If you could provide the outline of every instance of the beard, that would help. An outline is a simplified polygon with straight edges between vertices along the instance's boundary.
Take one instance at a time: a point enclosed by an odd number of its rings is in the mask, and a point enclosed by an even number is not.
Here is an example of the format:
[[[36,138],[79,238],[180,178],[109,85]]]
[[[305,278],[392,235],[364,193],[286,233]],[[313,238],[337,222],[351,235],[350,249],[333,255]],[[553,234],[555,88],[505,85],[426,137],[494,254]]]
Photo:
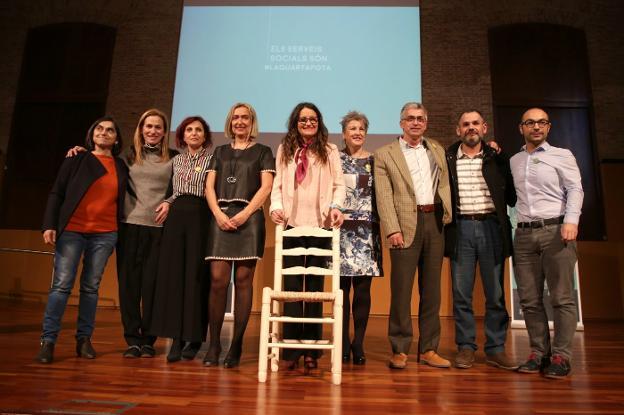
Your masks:
[[[473,148],[477,146],[482,142],[483,138],[483,137],[477,134],[466,134],[461,139],[462,143],[471,148]]]

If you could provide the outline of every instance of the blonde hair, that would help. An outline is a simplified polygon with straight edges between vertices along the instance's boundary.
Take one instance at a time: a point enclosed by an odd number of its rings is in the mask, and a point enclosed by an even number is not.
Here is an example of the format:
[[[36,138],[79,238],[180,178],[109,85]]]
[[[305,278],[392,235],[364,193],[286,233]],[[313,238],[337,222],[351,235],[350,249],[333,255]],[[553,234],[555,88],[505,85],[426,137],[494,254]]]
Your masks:
[[[251,117],[252,124],[249,138],[256,138],[258,135],[258,124],[257,117],[256,113],[254,109],[250,104],[240,102],[233,105],[230,109],[226,117],[224,129],[225,136],[230,139],[233,139],[234,137],[231,127],[232,118],[236,109],[242,107],[247,109]]]
[[[132,154],[128,161],[132,163],[142,164],[144,158],[143,149],[145,142],[142,131],[146,118],[152,116],[156,116],[162,119],[164,134],[160,144],[161,144],[160,155],[161,163],[170,160],[170,155],[168,143],[169,123],[167,117],[164,112],[158,109],[152,108],[143,113],[140,118],[134,133],[132,150]]]

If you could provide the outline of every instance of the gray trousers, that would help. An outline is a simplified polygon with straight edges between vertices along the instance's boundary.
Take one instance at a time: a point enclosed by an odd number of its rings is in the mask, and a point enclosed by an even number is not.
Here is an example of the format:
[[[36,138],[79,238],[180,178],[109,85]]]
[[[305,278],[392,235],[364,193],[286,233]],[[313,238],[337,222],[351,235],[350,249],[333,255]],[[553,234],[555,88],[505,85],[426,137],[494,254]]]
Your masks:
[[[442,212],[435,212],[428,213],[418,212],[416,236],[411,246],[401,249],[390,249],[391,267],[391,299],[388,334],[393,353],[403,353],[408,354],[413,338],[413,331],[411,315],[411,304],[412,292],[416,270],[418,269],[418,287],[420,296],[418,317],[419,321],[419,352],[423,353],[429,350],[437,350],[440,337],[440,321],[439,317],[441,268],[444,251],[444,240],[443,235]]]
[[[574,292],[574,270],[577,259],[576,242],[565,243],[561,240],[560,225],[549,225],[541,228],[531,229],[516,229],[514,243],[514,269],[520,302],[530,340],[531,351],[540,356],[560,355],[570,360],[572,352],[572,343],[577,323],[577,309]],[[554,323],[554,338],[551,342],[547,316],[543,302],[544,280],[547,284],[553,309]]]

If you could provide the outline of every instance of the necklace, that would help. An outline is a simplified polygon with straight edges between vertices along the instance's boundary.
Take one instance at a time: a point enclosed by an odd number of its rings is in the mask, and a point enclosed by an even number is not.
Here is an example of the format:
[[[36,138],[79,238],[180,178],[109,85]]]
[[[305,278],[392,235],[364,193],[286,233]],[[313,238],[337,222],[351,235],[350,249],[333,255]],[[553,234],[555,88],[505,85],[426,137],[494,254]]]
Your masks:
[[[237,182],[237,178],[235,175],[236,167],[238,160],[243,152],[250,146],[251,142],[249,139],[246,145],[237,156],[234,146],[232,144],[233,154],[232,159],[230,162],[230,174],[226,179],[227,183],[231,184],[235,184]]]
[[[207,153],[203,150],[193,155],[190,152],[186,154],[185,165],[183,169],[186,173],[186,175],[184,178],[185,181],[190,181],[192,176],[193,172],[198,173],[202,171],[203,160]]]

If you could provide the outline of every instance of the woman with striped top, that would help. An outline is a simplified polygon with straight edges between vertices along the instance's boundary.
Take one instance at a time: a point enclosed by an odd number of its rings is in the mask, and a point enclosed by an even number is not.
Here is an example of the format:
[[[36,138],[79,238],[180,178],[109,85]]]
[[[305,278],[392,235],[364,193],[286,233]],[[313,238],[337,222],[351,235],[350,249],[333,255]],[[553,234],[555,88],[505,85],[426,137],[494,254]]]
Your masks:
[[[176,144],[185,151],[173,158],[173,195],[166,201],[171,204],[168,217],[164,227],[159,258],[152,321],[150,325],[150,334],[173,339],[167,358],[168,362],[175,362],[184,357],[190,359],[194,358],[206,336],[207,320],[208,269],[204,259],[210,213],[205,197],[206,178],[211,155],[208,150],[212,143],[209,126],[204,119],[198,116],[192,116],[183,120],[176,131]],[[183,342],[187,343],[183,351]]]

